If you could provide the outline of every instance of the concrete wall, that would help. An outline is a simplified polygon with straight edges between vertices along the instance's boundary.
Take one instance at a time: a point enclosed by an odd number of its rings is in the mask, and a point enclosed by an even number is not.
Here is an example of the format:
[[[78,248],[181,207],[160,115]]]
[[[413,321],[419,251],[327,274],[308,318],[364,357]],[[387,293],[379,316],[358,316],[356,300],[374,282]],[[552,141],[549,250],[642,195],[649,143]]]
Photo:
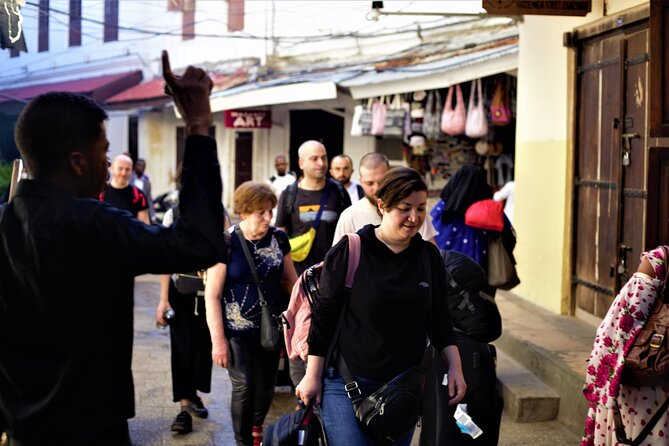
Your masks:
[[[601,18],[604,8],[603,0],[594,0],[592,12],[584,18],[541,16],[525,16],[520,28],[520,44],[518,78],[516,153],[516,195],[514,219],[518,242],[515,252],[518,271],[522,282],[513,292],[556,313],[569,313],[571,266],[569,262],[571,239],[571,143],[568,139],[571,119],[571,102],[573,94],[568,87],[572,80],[568,51],[562,44],[563,33]],[[647,2],[632,0],[608,0],[606,4],[607,15]]]

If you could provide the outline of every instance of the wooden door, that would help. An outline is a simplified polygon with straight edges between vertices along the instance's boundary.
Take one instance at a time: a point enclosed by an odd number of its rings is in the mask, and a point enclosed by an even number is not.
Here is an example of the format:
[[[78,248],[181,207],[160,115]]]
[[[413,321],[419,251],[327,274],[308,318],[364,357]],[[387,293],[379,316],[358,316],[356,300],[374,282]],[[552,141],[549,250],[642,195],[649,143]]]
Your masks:
[[[647,111],[647,96],[648,30],[646,21],[634,26],[588,37],[577,43],[578,57],[574,195],[573,298],[576,307],[599,317],[604,316],[621,284],[636,269],[644,238],[645,188],[645,176],[647,160],[645,118]]]

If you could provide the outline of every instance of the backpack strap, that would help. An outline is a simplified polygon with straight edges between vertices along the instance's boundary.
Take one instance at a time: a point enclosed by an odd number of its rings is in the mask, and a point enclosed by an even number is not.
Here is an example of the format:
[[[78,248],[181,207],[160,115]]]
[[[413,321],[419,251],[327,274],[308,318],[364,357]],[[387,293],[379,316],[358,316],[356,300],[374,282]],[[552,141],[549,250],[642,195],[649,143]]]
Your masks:
[[[133,198],[132,202],[133,204],[137,204],[140,200],[140,198],[139,191],[137,187],[133,185],[131,185],[133,193]]]
[[[297,192],[297,180],[293,183],[289,184],[286,188],[286,192],[285,211],[289,217],[292,213],[293,209],[295,205]]]
[[[351,204],[350,196],[342,184],[327,177],[326,182],[326,187],[328,186],[333,187],[337,190],[341,207],[340,211],[350,206]]]
[[[466,307],[470,312],[475,313],[475,307],[472,303],[468,291],[463,288],[459,293],[462,299],[462,300],[458,306],[458,309],[462,310]],[[448,284],[454,291],[460,286],[455,280],[451,272],[445,264],[444,267]],[[447,251],[442,249],[440,252],[443,259],[447,252]]]
[[[348,255],[348,265],[345,283],[345,288],[352,288],[353,283],[356,272],[359,264],[361,253],[361,247],[360,236],[356,233],[352,233],[347,235],[348,239],[349,254]]]
[[[358,193],[358,198],[360,199],[365,198],[365,193],[363,187],[359,184],[356,185]]]

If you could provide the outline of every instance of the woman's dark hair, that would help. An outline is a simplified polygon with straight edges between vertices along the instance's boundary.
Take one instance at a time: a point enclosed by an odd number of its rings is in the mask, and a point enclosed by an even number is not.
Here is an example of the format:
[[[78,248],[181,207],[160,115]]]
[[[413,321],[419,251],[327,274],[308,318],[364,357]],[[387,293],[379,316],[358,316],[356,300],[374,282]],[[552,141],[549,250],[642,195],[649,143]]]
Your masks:
[[[423,191],[427,192],[427,186],[421,174],[416,170],[406,167],[397,167],[391,169],[385,174],[380,183],[377,191],[376,196],[383,201],[385,209],[391,209],[395,207],[404,199],[414,192]]]
[[[100,135],[100,124],[108,117],[106,112],[90,98],[77,94],[66,92],[54,92],[41,95],[32,100],[19,115],[15,130],[15,141],[32,177],[37,178],[47,177],[63,165],[69,153],[77,151],[87,152],[91,150]]]
[[[444,210],[442,214],[442,221],[447,224],[458,218],[464,218],[465,211],[474,203],[486,199],[492,199],[492,189],[487,182],[486,173],[480,166],[469,164],[462,167],[451,177],[446,185],[442,190],[441,197],[445,204]]]

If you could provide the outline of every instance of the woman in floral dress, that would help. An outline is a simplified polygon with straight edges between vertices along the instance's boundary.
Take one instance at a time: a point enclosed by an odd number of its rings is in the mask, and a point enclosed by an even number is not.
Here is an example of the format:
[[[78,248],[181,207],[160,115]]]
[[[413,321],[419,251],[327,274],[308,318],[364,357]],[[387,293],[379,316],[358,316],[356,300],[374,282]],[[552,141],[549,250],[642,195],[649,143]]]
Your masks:
[[[615,409],[619,408],[626,439],[636,440],[659,409],[665,411],[640,445],[665,446],[669,444],[669,412],[663,405],[669,396],[669,387],[651,386],[627,386],[621,384],[621,374],[624,363],[624,359],[652,309],[656,296],[661,292],[666,274],[666,260],[664,246],[642,254],[639,268],[620,291],[597,331],[592,352],[588,360],[584,393],[589,402],[589,407],[581,446],[610,446],[622,444],[617,438],[614,417]]]

